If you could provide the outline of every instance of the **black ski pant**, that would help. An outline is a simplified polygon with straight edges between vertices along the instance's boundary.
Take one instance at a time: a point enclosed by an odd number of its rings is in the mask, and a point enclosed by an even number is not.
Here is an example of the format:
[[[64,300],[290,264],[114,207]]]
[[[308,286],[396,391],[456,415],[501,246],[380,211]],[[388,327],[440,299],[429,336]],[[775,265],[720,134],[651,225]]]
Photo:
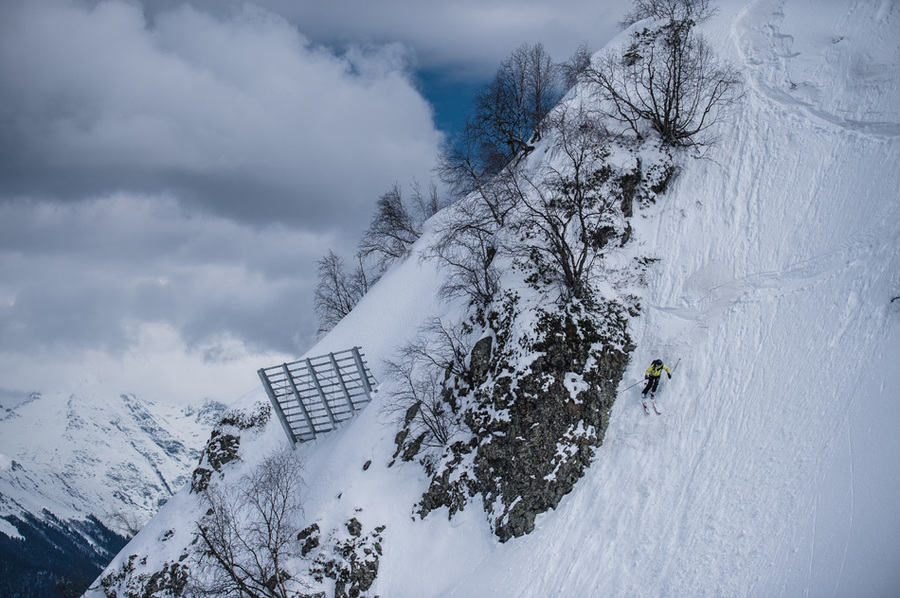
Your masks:
[[[648,381],[642,393],[644,396],[649,392],[653,393],[657,390],[660,378],[660,376],[649,376]]]

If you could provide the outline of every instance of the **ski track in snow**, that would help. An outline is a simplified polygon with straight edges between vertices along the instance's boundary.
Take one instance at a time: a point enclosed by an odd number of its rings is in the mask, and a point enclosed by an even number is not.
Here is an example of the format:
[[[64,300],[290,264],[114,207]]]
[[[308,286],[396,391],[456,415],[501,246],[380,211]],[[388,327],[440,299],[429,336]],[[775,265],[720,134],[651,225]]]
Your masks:
[[[796,29],[784,28],[786,0],[754,0],[741,11],[731,31],[754,89],[772,101],[805,112],[810,119],[868,135],[887,138],[900,136],[900,124],[894,120],[876,120],[882,113],[879,107],[863,101],[840,102],[847,95],[832,86],[839,85],[853,86],[857,89],[877,88],[878,82],[888,80],[896,66],[895,58],[898,40],[892,29],[897,27],[897,5],[887,0],[842,2],[846,9],[844,18],[832,24],[834,32],[828,40],[817,39],[811,41],[830,45],[823,54],[819,48],[810,48],[797,41],[805,31],[803,19],[795,23]],[[848,33],[844,29],[859,11],[873,15],[866,21],[880,26],[876,30]],[[789,7],[795,14],[808,15],[822,7],[822,0],[794,0]],[[852,34],[879,35],[878,44],[869,43],[863,52],[846,48],[853,42]],[[824,58],[823,64],[810,67],[806,61]],[[856,93],[854,99],[870,99],[869,95]],[[837,102],[833,105],[823,105],[824,101]]]

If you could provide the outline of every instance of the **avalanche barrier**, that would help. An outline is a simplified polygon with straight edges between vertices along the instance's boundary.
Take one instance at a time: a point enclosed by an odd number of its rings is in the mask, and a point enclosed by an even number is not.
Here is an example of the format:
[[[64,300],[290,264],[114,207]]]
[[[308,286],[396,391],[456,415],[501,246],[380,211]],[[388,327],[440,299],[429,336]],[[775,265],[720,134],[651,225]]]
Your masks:
[[[336,429],[338,424],[350,418],[371,400],[376,381],[364,362],[358,346],[348,350],[260,369],[258,373],[275,411],[292,445],[315,439],[317,435]]]

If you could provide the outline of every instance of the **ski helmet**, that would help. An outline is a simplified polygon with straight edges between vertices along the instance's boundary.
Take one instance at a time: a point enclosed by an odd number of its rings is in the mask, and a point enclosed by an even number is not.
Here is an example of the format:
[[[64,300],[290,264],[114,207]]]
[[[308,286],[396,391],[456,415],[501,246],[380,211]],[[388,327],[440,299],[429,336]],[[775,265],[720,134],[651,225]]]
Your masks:
[[[653,365],[658,367],[663,365],[663,361],[660,359],[655,359],[652,363]]]

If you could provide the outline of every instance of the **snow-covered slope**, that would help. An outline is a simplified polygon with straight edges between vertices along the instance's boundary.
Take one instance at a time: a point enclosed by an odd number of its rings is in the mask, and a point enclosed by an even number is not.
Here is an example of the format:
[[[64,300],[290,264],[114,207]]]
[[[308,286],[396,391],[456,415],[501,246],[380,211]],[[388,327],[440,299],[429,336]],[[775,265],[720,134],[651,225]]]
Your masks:
[[[103,567],[111,555],[102,554],[111,547],[102,545],[110,537],[96,524],[100,523],[121,535],[131,534],[155,514],[159,507],[187,481],[209,432],[224,410],[223,405],[209,401],[198,407],[178,407],[148,402],[130,394],[113,397],[36,394],[0,415],[0,528],[4,560],[11,558],[6,549],[22,554],[33,554],[39,559],[34,566],[51,573],[57,572],[50,563],[66,559],[64,552],[82,544],[89,552],[92,546],[98,555],[88,555]],[[29,568],[24,558],[18,569]],[[55,554],[52,546],[58,546],[62,554]],[[58,534],[58,540],[47,539],[51,534]],[[85,556],[68,555],[71,561]]]
[[[0,485],[2,515],[15,515],[19,508],[36,514],[46,508],[64,520],[92,513],[116,530],[125,521],[116,521],[115,515],[126,515],[137,528],[152,516],[164,502],[186,482],[212,427],[224,411],[224,406],[210,402],[199,408],[153,404],[132,395],[113,397],[88,397],[36,394],[0,418],[0,448],[4,465]]]
[[[372,594],[395,597],[552,596],[900,596],[900,438],[893,429],[900,418],[900,394],[894,385],[900,348],[900,272],[900,6],[890,1],[730,0],[702,27],[718,52],[732,59],[747,76],[746,94],[732,122],[721,128],[721,142],[703,159],[684,159],[681,175],[663,199],[634,218],[636,248],[656,260],[642,298],[643,313],[631,323],[636,349],[602,445],[588,473],[554,510],[539,517],[534,533],[501,544],[491,535],[483,510],[471,506],[451,520],[440,510],[419,521],[411,509],[427,485],[425,472],[413,464],[390,466],[396,430],[381,410],[383,395],[337,433],[295,449],[305,462],[304,522],[336,535],[353,516],[369,527],[385,525],[379,571]],[[379,381],[385,378],[380,364],[427,318],[459,309],[435,299],[440,273],[414,256],[391,271],[309,355],[361,345]],[[113,573],[133,554],[151,556],[148,568],[176,560],[190,541],[200,509],[196,496],[183,489],[110,565]],[[657,356],[678,367],[659,395],[662,416],[643,414],[634,384]],[[228,466],[231,480],[287,441],[274,421],[264,431],[244,437],[239,462]],[[244,408],[266,399],[261,389],[238,400]]]
[[[890,303],[900,290],[900,5],[887,2],[820,2],[791,0],[726,4],[707,29],[718,48],[744,67],[749,84],[743,108],[710,159],[687,164],[669,197],[647,220],[640,237],[659,262],[647,293],[645,317],[635,320],[637,349],[631,377],[639,379],[646,364],[660,354],[670,363],[683,360],[659,399],[665,416],[647,419],[636,405],[635,390],[618,398],[604,448],[578,490],[528,538],[496,552],[448,596],[490,595],[491,590],[517,596],[900,596],[900,452],[900,394],[895,381],[900,361],[900,300]]]

